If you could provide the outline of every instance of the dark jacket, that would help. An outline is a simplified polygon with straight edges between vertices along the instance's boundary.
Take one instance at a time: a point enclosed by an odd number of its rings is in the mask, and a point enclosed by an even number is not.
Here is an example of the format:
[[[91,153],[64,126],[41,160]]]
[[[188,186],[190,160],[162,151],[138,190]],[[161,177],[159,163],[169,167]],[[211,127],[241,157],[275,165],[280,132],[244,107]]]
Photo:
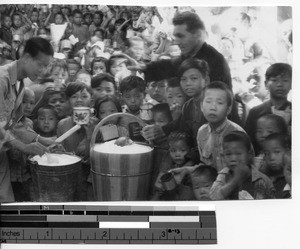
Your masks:
[[[231,89],[232,87],[230,69],[227,62],[221,53],[218,52],[215,48],[205,42],[195,56],[195,58],[199,59],[204,60],[208,63],[210,70],[210,81],[222,81],[227,84]],[[147,82],[160,80],[178,76],[178,68],[185,58],[181,56],[170,60],[164,60],[152,62],[147,65],[145,73],[145,79]]]

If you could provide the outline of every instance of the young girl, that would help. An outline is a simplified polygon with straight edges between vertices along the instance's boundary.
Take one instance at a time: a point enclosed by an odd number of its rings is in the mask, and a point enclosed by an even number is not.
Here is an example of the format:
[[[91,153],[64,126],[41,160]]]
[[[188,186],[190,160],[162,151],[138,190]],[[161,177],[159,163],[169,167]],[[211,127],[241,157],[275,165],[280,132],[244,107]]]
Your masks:
[[[94,129],[98,121],[96,117],[91,117],[87,125],[82,125],[81,129],[74,133],[63,141],[62,144],[66,151],[74,153],[82,158],[82,165],[78,187],[75,198],[78,201],[84,201],[88,200],[88,192],[92,193],[91,189],[91,184],[86,181],[88,177],[90,169],[89,154],[89,150],[90,140]],[[76,82],[68,85],[65,92],[71,108],[73,110],[74,107],[93,107],[93,93],[92,89],[82,82]],[[75,124],[72,116],[66,118],[62,120],[58,123],[57,132],[57,136],[59,137],[74,126]]]
[[[94,107],[96,111],[98,120],[101,120],[110,115],[116,113],[122,113],[122,109],[120,104],[116,97],[114,96],[105,96],[97,99]],[[129,133],[126,127],[121,125],[120,122],[121,118],[112,118],[104,125],[114,125],[116,126],[119,137],[128,137]],[[102,134],[102,136],[101,140],[103,140],[102,138],[108,137],[107,136],[107,134]],[[97,139],[98,141],[100,140],[99,136]]]

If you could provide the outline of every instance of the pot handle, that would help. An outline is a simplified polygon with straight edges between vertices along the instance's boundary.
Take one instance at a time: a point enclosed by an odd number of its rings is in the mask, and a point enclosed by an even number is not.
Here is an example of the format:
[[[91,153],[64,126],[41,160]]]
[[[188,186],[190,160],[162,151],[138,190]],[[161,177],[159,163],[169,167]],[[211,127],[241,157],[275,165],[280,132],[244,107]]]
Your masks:
[[[97,134],[100,128],[101,127],[111,119],[114,118],[127,117],[131,119],[133,119],[139,123],[142,127],[145,127],[147,124],[141,119],[131,114],[127,113],[115,113],[106,117],[99,122],[96,126],[92,135],[90,143],[90,148],[93,148],[94,146]],[[152,142],[151,141],[147,141],[149,142],[149,146],[152,146]]]

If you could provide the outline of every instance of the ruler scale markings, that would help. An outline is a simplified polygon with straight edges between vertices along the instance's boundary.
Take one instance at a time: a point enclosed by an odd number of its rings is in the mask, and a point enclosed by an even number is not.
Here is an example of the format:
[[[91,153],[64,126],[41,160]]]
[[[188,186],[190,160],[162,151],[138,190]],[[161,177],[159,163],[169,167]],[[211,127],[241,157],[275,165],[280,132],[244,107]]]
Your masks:
[[[52,242],[69,243],[92,243],[97,244],[101,243],[120,244],[125,243],[142,244],[155,244],[161,242],[167,244],[217,244],[215,211],[199,211],[199,207],[191,208],[187,211],[182,207],[157,206],[153,207],[132,207],[112,206],[110,207],[104,206],[45,205],[41,205],[32,209],[28,208],[19,209],[20,217],[20,221],[15,213],[16,207],[11,206],[1,210],[13,213],[4,217],[6,228],[2,229],[1,238],[6,243],[13,241],[19,242],[24,239],[33,243],[43,243],[51,238]],[[111,225],[107,231],[102,231],[101,238],[97,238],[97,233],[102,219],[110,223],[114,223],[114,225],[127,225],[123,229],[113,228]],[[128,228],[133,222],[141,224],[148,224],[147,228]],[[23,228],[22,232],[23,238],[18,237],[17,223]],[[60,235],[58,240],[53,236],[57,229],[64,229],[64,232],[59,231]],[[99,215],[103,210],[107,210],[108,215]],[[87,233],[86,229],[94,229],[91,234]],[[96,215],[89,215],[89,211],[97,213]],[[36,222],[25,222],[31,220],[31,216]],[[113,239],[113,234],[117,231],[117,235]],[[19,222],[7,222],[12,220],[19,221]],[[68,215],[63,216],[65,210]],[[31,212],[32,216],[27,214]]]

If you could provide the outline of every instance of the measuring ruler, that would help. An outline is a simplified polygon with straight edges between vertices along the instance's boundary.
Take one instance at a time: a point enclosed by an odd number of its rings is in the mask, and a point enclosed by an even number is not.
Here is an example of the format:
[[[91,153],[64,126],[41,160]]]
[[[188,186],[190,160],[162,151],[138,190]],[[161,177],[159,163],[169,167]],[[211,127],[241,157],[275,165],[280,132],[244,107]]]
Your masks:
[[[217,244],[216,220],[215,211],[211,206],[203,208],[196,206],[131,206],[79,205],[2,205],[0,208],[0,216],[1,222],[0,235],[1,243],[25,243],[64,244],[143,244]]]

